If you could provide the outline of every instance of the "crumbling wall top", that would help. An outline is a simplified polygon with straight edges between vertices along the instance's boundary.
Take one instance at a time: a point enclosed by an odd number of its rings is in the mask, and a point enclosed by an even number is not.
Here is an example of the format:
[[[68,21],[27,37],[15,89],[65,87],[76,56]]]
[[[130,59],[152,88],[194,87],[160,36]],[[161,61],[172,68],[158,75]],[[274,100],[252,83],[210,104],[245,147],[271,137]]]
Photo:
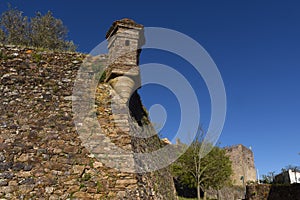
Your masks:
[[[126,18],[119,20],[115,21],[109,29],[106,34],[106,39],[110,37],[113,33],[115,33],[119,26],[120,27],[125,27],[131,29],[138,29],[142,30],[144,26],[135,22],[134,20],[127,18]]]

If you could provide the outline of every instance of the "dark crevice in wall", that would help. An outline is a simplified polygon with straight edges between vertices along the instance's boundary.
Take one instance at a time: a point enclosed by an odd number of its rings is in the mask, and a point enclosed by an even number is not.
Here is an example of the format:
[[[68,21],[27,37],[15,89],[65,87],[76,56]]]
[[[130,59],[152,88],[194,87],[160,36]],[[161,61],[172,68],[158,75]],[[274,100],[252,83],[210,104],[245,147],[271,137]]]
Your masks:
[[[130,98],[129,103],[129,108],[131,116],[136,120],[139,126],[141,126],[143,125],[143,121],[142,123],[144,117],[147,117],[147,113],[144,111],[143,106],[139,95],[136,90]]]

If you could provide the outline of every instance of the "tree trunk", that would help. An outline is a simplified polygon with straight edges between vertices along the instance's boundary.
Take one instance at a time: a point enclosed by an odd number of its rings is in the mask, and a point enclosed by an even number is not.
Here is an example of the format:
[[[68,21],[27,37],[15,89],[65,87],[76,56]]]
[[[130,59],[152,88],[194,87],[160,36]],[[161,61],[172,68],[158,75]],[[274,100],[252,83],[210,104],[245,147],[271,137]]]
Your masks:
[[[201,194],[200,185],[198,183],[197,188],[197,196],[198,200],[201,200]]]
[[[207,195],[206,191],[204,191],[204,195],[203,200],[207,200]]]
[[[220,195],[220,190],[218,188],[217,193],[217,199],[220,200],[221,200]]]

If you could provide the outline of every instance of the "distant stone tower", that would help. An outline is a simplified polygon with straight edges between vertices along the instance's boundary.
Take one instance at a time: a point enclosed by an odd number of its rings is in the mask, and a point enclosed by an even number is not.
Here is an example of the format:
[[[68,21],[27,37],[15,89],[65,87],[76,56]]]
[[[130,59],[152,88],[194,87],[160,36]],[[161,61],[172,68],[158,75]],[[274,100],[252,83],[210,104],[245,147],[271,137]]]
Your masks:
[[[232,179],[234,185],[245,186],[246,183],[250,181],[256,181],[256,169],[254,163],[254,156],[252,151],[244,146],[240,144],[238,145],[225,148],[226,152],[232,162],[232,168],[233,172]]]
[[[141,47],[144,43],[143,25],[137,24],[133,20],[124,18],[126,19],[115,21],[108,31],[106,36],[108,43],[109,54],[108,55],[108,67],[106,71],[106,82],[109,82],[116,91],[120,96],[123,103],[127,103],[134,89],[138,88],[140,84],[139,61],[139,56],[141,51]]]

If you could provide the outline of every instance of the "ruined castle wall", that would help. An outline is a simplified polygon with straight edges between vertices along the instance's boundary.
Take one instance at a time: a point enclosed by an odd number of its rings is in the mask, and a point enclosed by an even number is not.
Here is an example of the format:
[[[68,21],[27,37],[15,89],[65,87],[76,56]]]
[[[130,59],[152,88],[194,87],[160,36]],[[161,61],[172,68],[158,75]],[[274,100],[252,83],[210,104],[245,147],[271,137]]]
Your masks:
[[[300,185],[298,184],[287,184],[283,185],[277,184],[272,185],[270,184],[251,184],[253,185],[248,185],[247,188],[246,200],[284,200],[296,200],[300,199]]]
[[[0,170],[0,198],[13,199],[65,199],[69,198],[84,199],[175,199],[174,188],[169,172],[165,169],[155,172],[143,174],[125,173],[106,166],[106,163],[101,162],[85,147],[76,130],[73,119],[72,104],[72,94],[74,87],[74,81],[83,59],[87,56],[77,53],[67,53],[39,50],[32,48],[24,48],[12,46],[0,46]],[[119,130],[113,120],[114,117],[110,105],[110,96],[112,89],[109,84],[100,84],[97,88],[96,104],[95,111],[104,133],[115,143],[120,147],[132,149],[138,146],[140,151],[147,149],[150,143],[157,144],[158,138],[147,140],[133,140]],[[100,150],[108,146],[97,146]],[[167,195],[163,191],[170,191]]]
[[[232,166],[233,172],[232,180],[234,185],[243,186],[243,181],[240,177],[244,177],[244,184],[251,181],[255,182],[256,180],[256,169],[254,163],[254,157],[253,152],[249,149],[242,145],[238,145],[230,147],[224,149],[226,149],[226,153],[229,157],[232,162]]]

